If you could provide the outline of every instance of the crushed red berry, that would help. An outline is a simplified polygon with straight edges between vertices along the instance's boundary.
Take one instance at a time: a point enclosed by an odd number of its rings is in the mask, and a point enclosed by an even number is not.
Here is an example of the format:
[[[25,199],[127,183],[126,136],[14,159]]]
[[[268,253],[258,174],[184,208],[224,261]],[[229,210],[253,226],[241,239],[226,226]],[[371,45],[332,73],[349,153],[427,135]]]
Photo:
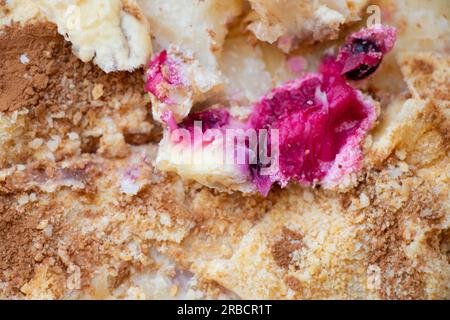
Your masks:
[[[252,166],[254,181],[264,195],[275,181],[283,187],[292,179],[305,184],[318,183],[325,179],[328,173],[332,169],[337,156],[345,148],[348,143],[353,143],[356,139],[359,143],[365,134],[371,127],[376,118],[375,106],[363,100],[361,94],[339,78],[333,81],[325,80],[320,75],[312,74],[284,85],[283,87],[276,89],[267,97],[262,99],[256,106],[250,120],[251,126],[257,129],[277,129],[279,133],[279,171],[274,175],[265,177],[258,174],[260,167]],[[359,169],[360,152],[353,152],[350,159],[346,160],[346,169],[353,170]]]
[[[244,172],[248,172],[253,183],[263,195],[267,195],[272,185],[276,183],[283,187],[290,181],[294,180],[302,184],[320,184],[326,187],[336,187],[346,175],[356,172],[361,168],[362,158],[361,144],[368,131],[372,128],[377,116],[375,103],[350,85],[347,80],[360,80],[375,72],[382,60],[384,55],[392,49],[395,41],[395,28],[376,26],[351,35],[336,57],[326,57],[322,62],[317,73],[310,73],[276,88],[254,105],[253,110],[247,123],[243,124],[232,118],[226,109],[213,109],[192,114],[177,126],[193,131],[196,121],[202,121],[202,132],[211,129],[239,128],[256,129],[260,133],[262,129],[268,129],[266,145],[258,145],[258,150],[251,150],[251,154],[261,154],[261,149],[267,157],[277,155],[277,166],[275,171],[268,174],[263,173],[263,169],[273,166],[259,161],[255,164],[246,164]],[[158,70],[160,62],[155,62],[156,78],[172,83],[170,70],[167,77]],[[271,144],[271,136],[278,132],[277,146]],[[171,127],[176,126],[169,115],[165,120]],[[153,81],[149,86],[154,88]]]
[[[362,30],[351,35],[347,40],[345,45],[340,50],[336,62],[342,66],[340,66],[342,75],[351,80],[361,80],[366,78],[371,75],[377,70],[381,63],[385,54],[389,52],[393,48],[396,37],[396,32],[394,28],[380,25],[378,25],[371,28]]]
[[[371,129],[376,119],[376,108],[372,101],[363,97],[362,93],[350,86],[344,79],[360,80],[375,72],[386,53],[392,49],[395,39],[395,30],[389,27],[377,26],[371,29],[365,29],[349,37],[346,44],[340,51],[338,57],[326,57],[320,66],[318,74],[309,74],[299,79],[289,82],[273,91],[256,104],[248,124],[255,129],[277,129],[279,133],[279,171],[272,175],[264,176],[260,174],[262,165],[258,164],[250,167],[254,182],[262,194],[266,195],[274,182],[284,186],[292,179],[304,184],[320,183],[330,187],[336,185],[347,174],[355,172],[361,168],[362,153],[360,145],[367,132]]]

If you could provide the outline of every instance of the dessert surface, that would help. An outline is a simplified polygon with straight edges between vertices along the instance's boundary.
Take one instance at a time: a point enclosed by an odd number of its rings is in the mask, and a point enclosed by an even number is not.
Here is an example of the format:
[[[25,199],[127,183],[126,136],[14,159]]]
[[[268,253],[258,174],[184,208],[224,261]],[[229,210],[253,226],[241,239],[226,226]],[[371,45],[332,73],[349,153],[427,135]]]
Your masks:
[[[301,8],[295,0],[135,0],[93,1],[0,0],[0,298],[43,299],[450,299],[450,6],[447,0],[305,1]],[[279,129],[279,170],[271,175],[262,176],[263,163],[221,164],[225,148],[216,136],[201,144],[203,155],[185,153],[196,141],[174,141],[172,133],[183,130],[194,135],[197,121],[204,121],[200,133],[213,129],[220,133],[230,129]],[[241,148],[246,157],[253,152],[245,142]],[[381,24],[369,24],[376,17]]]

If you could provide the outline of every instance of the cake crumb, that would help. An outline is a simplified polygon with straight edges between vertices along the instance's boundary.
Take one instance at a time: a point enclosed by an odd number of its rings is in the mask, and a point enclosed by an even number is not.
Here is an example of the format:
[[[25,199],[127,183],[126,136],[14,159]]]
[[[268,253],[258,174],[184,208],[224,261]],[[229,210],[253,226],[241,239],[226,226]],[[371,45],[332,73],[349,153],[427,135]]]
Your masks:
[[[407,154],[405,150],[397,150],[396,149],[395,154],[399,160],[404,161],[406,158]]]
[[[179,286],[173,285],[170,290],[170,294],[173,298],[174,297],[177,295],[179,288],[177,287]]]
[[[104,92],[103,89],[103,85],[101,84],[95,84],[95,85],[92,91],[92,95],[94,100],[98,100],[99,99],[103,96]]]

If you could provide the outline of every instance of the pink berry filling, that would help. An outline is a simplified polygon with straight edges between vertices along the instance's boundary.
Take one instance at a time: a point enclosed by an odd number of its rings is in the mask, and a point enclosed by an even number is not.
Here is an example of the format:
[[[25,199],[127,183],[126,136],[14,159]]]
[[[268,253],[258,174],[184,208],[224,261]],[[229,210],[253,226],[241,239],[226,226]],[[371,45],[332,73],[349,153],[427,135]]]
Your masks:
[[[292,179],[304,184],[320,183],[325,181],[331,185],[333,181],[338,180],[348,173],[357,171],[360,167],[362,157],[359,145],[368,130],[370,130],[376,118],[376,110],[373,104],[364,100],[361,93],[351,87],[340,77],[330,80],[326,76],[317,74],[309,74],[302,78],[290,82],[275,90],[256,105],[250,120],[250,125],[257,129],[277,129],[279,133],[279,170],[276,174],[269,176],[260,176],[258,166],[252,166],[253,178],[255,183],[262,194],[267,194],[272,184],[277,183],[284,186]],[[336,167],[336,161],[340,162]],[[339,154],[343,152],[348,154]]]
[[[376,71],[386,53],[392,49],[395,41],[395,29],[383,26],[376,26],[351,35],[336,57],[327,57],[323,60],[318,73],[310,73],[276,88],[254,105],[253,110],[247,122],[243,124],[232,118],[226,109],[215,109],[192,114],[177,126],[193,131],[195,121],[202,121],[202,130],[233,128],[268,129],[269,141],[274,129],[278,130],[278,166],[276,172],[269,175],[260,174],[264,167],[261,163],[244,165],[257,189],[266,196],[275,182],[284,188],[291,179],[303,184],[320,184],[326,187],[333,187],[339,184],[345,176],[358,171],[362,165],[362,157],[361,144],[368,131],[372,128],[377,118],[376,107],[372,100],[364,98],[363,94],[349,85],[346,79],[359,80],[366,78]],[[179,78],[172,70],[169,64],[167,73],[162,72],[166,57],[163,53],[150,63],[148,90],[155,94],[157,86],[162,82],[177,85]],[[265,148],[268,154],[275,152],[275,148],[269,144],[258,148]],[[165,120],[172,128],[176,126],[169,116]],[[257,154],[256,150],[252,150],[252,154]]]
[[[357,80],[366,78],[377,69],[385,54],[391,50],[395,41],[395,29],[378,25],[370,29],[365,29],[350,36],[336,57],[326,57],[319,68],[319,73],[308,74],[275,89],[256,104],[250,119],[250,126],[257,129],[277,129],[279,133],[279,169],[277,173],[269,176],[261,176],[260,171],[261,167],[257,165],[251,167],[254,182],[262,194],[267,194],[274,182],[284,186],[292,179],[304,184],[320,183],[329,187],[335,186],[348,174],[358,171],[361,167],[362,154],[360,144],[376,120],[376,107],[372,101],[364,98],[361,92],[353,88],[346,82],[345,78]]]

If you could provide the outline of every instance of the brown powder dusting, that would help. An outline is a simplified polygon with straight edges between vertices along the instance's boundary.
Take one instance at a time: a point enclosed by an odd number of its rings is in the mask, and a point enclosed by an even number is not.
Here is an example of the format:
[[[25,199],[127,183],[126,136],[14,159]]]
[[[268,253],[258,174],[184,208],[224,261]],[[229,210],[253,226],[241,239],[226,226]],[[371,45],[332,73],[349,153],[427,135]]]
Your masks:
[[[111,289],[115,289],[121,285],[123,283],[130,277],[131,273],[131,264],[128,262],[121,262],[118,268],[117,275],[113,277],[111,276],[108,277],[108,287]]]
[[[285,277],[284,281],[289,288],[297,292],[301,293],[304,289],[305,286],[303,285],[301,281],[294,277],[289,275]]]
[[[54,28],[50,26],[43,28],[39,25],[31,24],[20,29],[16,24],[10,27],[6,27],[0,36],[0,90],[2,93],[0,96],[0,111],[15,110],[28,106],[36,105],[49,84],[49,77],[63,67],[56,61],[52,59],[52,56],[61,54],[63,49]],[[21,56],[25,58],[28,63],[21,62]]]
[[[439,247],[440,252],[446,257],[449,264],[450,264],[450,229],[445,229],[440,236]]]
[[[31,209],[27,210],[19,211],[14,208],[8,203],[10,199],[0,198],[0,281],[4,282],[8,282],[8,286],[17,294],[21,287],[33,276],[36,263],[36,260],[41,260],[46,253],[46,247],[44,244],[46,240],[41,230],[37,228],[40,218],[45,212],[47,208],[42,207],[37,209],[33,208],[33,214],[26,213]]]
[[[416,71],[425,75],[431,75],[434,71],[434,66],[426,61],[418,59],[412,61],[412,69]]]
[[[304,246],[303,239],[302,235],[291,230],[285,227],[283,227],[282,235],[282,239],[274,243],[271,250],[274,259],[279,267],[287,269],[291,263],[292,259],[292,252],[300,249]]]
[[[72,54],[70,43],[65,41],[63,37],[58,34],[55,26],[48,23],[32,23],[22,27],[15,25],[5,28],[0,36],[0,88],[2,93],[0,97],[0,111],[12,111],[24,107],[29,108],[36,107],[41,112],[48,108],[60,107],[66,105],[73,105],[90,104],[93,99],[92,93],[95,87],[102,88],[102,94],[94,97],[98,99],[124,94],[131,88],[139,88],[143,98],[143,80],[139,73],[133,74],[122,72],[107,74],[91,63],[84,63]],[[25,63],[20,59],[22,55],[26,56]]]
[[[47,289],[57,298],[61,298],[65,294],[66,284],[73,272],[74,266],[80,270],[80,286],[88,286],[93,275],[90,268],[95,266],[106,259],[101,247],[104,243],[93,234],[84,235],[71,226],[64,224],[63,211],[52,203],[45,205],[30,202],[22,206],[17,206],[17,200],[22,196],[26,196],[26,193],[17,193],[16,196],[0,196],[0,281],[7,284],[6,290],[2,293],[9,297],[20,297],[30,290],[25,288],[34,278],[39,267],[46,266],[47,270],[46,277],[58,280],[58,284]],[[47,225],[51,228],[50,234],[47,234]]]

